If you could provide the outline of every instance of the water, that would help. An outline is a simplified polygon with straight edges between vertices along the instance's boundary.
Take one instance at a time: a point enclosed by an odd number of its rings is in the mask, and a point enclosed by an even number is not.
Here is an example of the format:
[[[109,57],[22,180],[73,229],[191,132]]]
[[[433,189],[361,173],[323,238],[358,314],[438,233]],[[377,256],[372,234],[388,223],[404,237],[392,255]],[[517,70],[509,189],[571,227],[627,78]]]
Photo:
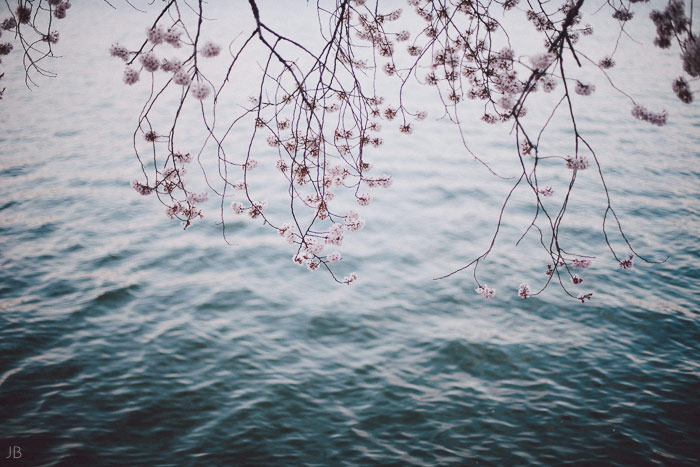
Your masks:
[[[485,249],[510,182],[499,182],[466,156],[446,123],[429,117],[410,138],[387,134],[385,148],[376,154],[375,166],[396,178],[390,191],[376,191],[371,206],[363,210],[367,228],[347,238],[341,275],[357,270],[360,281],[351,287],[339,286],[323,273],[303,271],[289,261],[293,252],[275,235],[250,220],[230,222],[231,247],[225,245],[213,214],[184,232],[151,198],[138,197],[128,185],[140,173],[130,146],[140,90],[121,86],[121,67],[104,53],[111,42],[142,31],[147,21],[137,13],[91,5],[92,10],[73,8],[61,35],[66,57],[52,64],[61,76],[30,92],[21,88],[22,74],[7,61],[0,142],[0,408],[0,458],[9,465],[312,465],[617,464],[697,464],[700,460],[699,217],[698,107],[677,104],[666,88],[679,69],[674,53],[620,56],[618,78],[645,104],[667,107],[673,117],[662,130],[630,120],[627,103],[598,82],[602,99],[591,110],[582,105],[581,125],[599,152],[616,207],[635,246],[650,257],[669,261],[623,272],[605,253],[599,230],[602,198],[593,172],[583,172],[573,198],[566,237],[598,258],[584,277],[595,298],[583,306],[553,287],[544,295],[523,301],[516,296],[518,283],[541,278],[544,263],[532,244],[512,245],[529,221],[531,205],[523,192],[508,210],[503,240],[480,270],[480,278],[497,289],[497,299],[485,302],[475,293],[469,272],[436,282],[431,279],[464,264]],[[510,176],[509,149],[496,132],[476,125],[474,149],[487,152]],[[21,447],[22,462],[4,459],[12,445]],[[648,42],[642,22],[637,33]],[[437,146],[433,134],[445,135]]]

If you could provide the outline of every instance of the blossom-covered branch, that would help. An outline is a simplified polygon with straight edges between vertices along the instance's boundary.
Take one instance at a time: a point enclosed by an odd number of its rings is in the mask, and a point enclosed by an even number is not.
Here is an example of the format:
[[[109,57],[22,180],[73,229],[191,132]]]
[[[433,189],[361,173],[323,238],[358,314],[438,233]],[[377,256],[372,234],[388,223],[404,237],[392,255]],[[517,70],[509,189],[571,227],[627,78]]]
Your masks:
[[[391,187],[392,176],[372,172],[372,159],[383,145],[382,131],[393,128],[409,136],[426,114],[407,89],[416,85],[429,87],[463,142],[465,154],[479,162],[492,176],[513,182],[501,205],[495,231],[482,255],[440,278],[471,268],[477,292],[485,298],[495,297],[496,291],[479,280],[478,268],[492,251],[500,235],[505,210],[517,188],[526,188],[533,202],[532,218],[520,237],[534,235],[548,259],[534,288],[524,282],[513,289],[523,299],[539,294],[555,281],[568,295],[583,302],[591,298],[591,292],[574,290],[584,283],[581,271],[593,264],[589,251],[574,252],[561,236],[572,191],[583,170],[596,173],[606,197],[602,228],[607,247],[622,269],[631,269],[635,257],[645,260],[627,239],[609,192],[600,159],[577,122],[579,99],[595,99],[596,86],[583,78],[590,68],[598,72],[630,102],[630,116],[661,127],[669,118],[664,110],[650,110],[615,84],[608,71],[616,64],[617,43],[603,57],[589,57],[578,45],[595,31],[585,21],[584,0],[537,2],[513,0],[406,0],[405,8],[384,9],[386,2],[359,0],[317,0],[319,39],[305,42],[267,23],[265,6],[248,0],[247,23],[226,37],[214,32],[209,20],[209,3],[168,0],[158,8],[148,29],[131,44],[114,44],[109,53],[125,62],[123,80],[127,85],[151,87],[139,117],[133,144],[144,175],[132,185],[141,195],[156,195],[170,218],[182,221],[185,228],[204,215],[203,204],[211,194],[220,200],[218,214],[225,240],[230,219],[243,215],[272,229],[292,246],[292,261],[311,270],[324,269],[340,284],[356,281],[356,273],[341,277],[336,270],[345,236],[365,226],[360,212],[371,202],[374,189]],[[664,9],[651,12],[658,48],[678,47],[685,73],[669,85],[683,103],[692,103],[700,74],[700,40],[692,27],[692,1],[670,0]],[[61,18],[71,3],[64,1],[19,1],[1,27],[14,32],[23,47],[28,81],[33,73],[48,73],[41,65],[58,38],[45,18]],[[512,137],[513,163],[519,175],[509,179],[493,168],[488,154],[473,151],[466,125],[476,120],[500,126]],[[619,31],[618,43],[641,0],[610,0],[599,8]],[[546,151],[546,128],[556,119],[565,119],[570,137],[568,153],[552,154]],[[268,187],[256,185],[255,170],[274,169],[286,196],[283,203],[263,199]],[[506,25],[524,21],[541,40],[539,50],[520,50]],[[181,116],[194,108],[201,116],[202,137],[198,144],[180,135],[192,133]],[[558,193],[538,168],[556,165],[568,176],[567,188]],[[527,118],[527,106],[540,94],[549,95],[544,113],[550,117],[538,123]],[[609,238],[611,224],[621,236],[628,251],[617,252]],[[201,178],[187,171],[191,164],[199,164],[206,191],[191,188]],[[241,86],[252,91],[248,101],[240,101]],[[274,161],[260,160],[260,154],[274,152]],[[8,54],[13,45],[0,43],[0,53]],[[382,93],[383,88],[397,90],[392,99]],[[233,142],[242,135],[246,135],[245,147]],[[26,28],[31,27],[36,40],[30,41]]]

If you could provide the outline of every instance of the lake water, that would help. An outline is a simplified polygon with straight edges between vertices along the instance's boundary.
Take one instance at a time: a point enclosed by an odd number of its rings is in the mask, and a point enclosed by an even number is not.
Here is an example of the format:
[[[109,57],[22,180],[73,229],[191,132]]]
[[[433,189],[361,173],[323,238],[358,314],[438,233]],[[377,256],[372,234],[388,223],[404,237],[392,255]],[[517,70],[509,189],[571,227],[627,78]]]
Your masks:
[[[669,85],[680,69],[676,52],[652,49],[649,21],[641,13],[630,30],[644,46],[625,41],[614,75],[620,86],[651,108],[670,110],[669,124],[661,129],[632,119],[629,104],[597,77],[597,94],[580,103],[580,126],[598,152],[616,208],[636,249],[662,264],[637,263],[626,272],[607,254],[600,230],[604,203],[596,173],[581,171],[562,236],[597,259],[583,277],[594,299],[582,305],[553,286],[540,296],[521,301],[516,292],[520,282],[541,283],[546,264],[534,240],[513,246],[534,211],[525,189],[506,211],[503,235],[490,259],[480,267],[480,279],[498,290],[496,298],[486,301],[475,293],[470,271],[438,281],[432,279],[467,263],[486,248],[511,181],[496,180],[466,154],[451,124],[439,119],[433,99],[424,102],[430,116],[408,137],[387,131],[385,147],[373,154],[376,171],[393,174],[392,188],[373,191],[373,203],[362,210],[366,229],[347,235],[339,274],[358,273],[358,283],[342,287],[321,271],[309,272],[291,263],[292,249],[272,231],[249,219],[230,219],[228,234],[232,247],[223,242],[213,199],[212,214],[184,232],[154,199],[137,195],[128,184],[140,174],[130,141],[145,88],[123,86],[121,64],[105,52],[114,40],[136,45],[150,18],[120,5],[117,12],[97,2],[87,7],[75,4],[61,28],[60,59],[50,65],[60,76],[28,92],[15,54],[3,59],[5,96],[0,105],[0,458],[8,465],[516,465],[526,464],[697,465],[700,461],[700,111],[676,100]],[[505,127],[487,127],[474,119],[467,132],[473,148],[510,177],[518,173]],[[602,28],[589,49],[607,53],[612,32]],[[566,183],[567,172],[555,164],[542,169],[556,184]],[[313,12],[313,6],[300,1],[300,14],[291,18],[292,28]],[[564,148],[568,133],[555,125],[549,138]],[[215,13],[245,23],[248,10]],[[274,166],[274,152],[255,157],[266,167]],[[278,21],[283,16],[267,2],[260,8]],[[22,459],[5,459],[13,446],[20,446]]]

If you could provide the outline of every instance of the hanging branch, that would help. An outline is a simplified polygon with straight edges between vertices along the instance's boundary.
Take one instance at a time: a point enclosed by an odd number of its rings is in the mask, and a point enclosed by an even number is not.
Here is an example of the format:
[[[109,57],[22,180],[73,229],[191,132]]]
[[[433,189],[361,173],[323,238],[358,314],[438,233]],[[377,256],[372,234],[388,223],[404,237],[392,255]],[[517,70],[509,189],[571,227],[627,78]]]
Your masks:
[[[170,218],[180,220],[186,228],[203,216],[202,204],[211,193],[219,199],[219,217],[225,241],[229,242],[226,224],[231,215],[245,215],[273,229],[293,246],[293,261],[311,270],[324,269],[338,282],[348,284],[358,279],[355,273],[341,278],[335,270],[344,236],[365,226],[358,212],[341,208],[349,198],[362,207],[371,202],[371,189],[391,186],[392,176],[371,174],[370,152],[382,146],[382,125],[396,125],[401,133],[410,134],[427,112],[413,106],[408,84],[430,86],[442,106],[443,116],[454,124],[468,156],[477,160],[493,177],[512,182],[488,246],[480,256],[437,279],[444,279],[471,267],[478,294],[489,299],[496,291],[480,281],[476,272],[498,241],[508,204],[517,188],[528,188],[535,211],[517,243],[534,234],[549,261],[536,289],[523,282],[517,291],[522,299],[540,294],[555,280],[569,296],[584,302],[593,294],[570,290],[584,281],[576,271],[590,266],[594,258],[584,252],[573,252],[563,239],[567,209],[580,172],[594,164],[606,199],[602,228],[607,247],[622,269],[631,269],[635,257],[651,263],[634,249],[614,208],[600,159],[577,123],[577,95],[594,99],[595,86],[578,78],[586,66],[599,70],[613,89],[630,99],[632,117],[660,126],[666,123],[667,113],[649,111],[614,83],[607,71],[615,65],[615,55],[638,0],[608,0],[596,13],[606,10],[619,31],[609,54],[596,62],[577,47],[582,37],[593,34],[591,26],[582,25],[584,1],[542,2],[511,0],[407,0],[408,10],[383,11],[378,0],[317,0],[320,40],[307,44],[269,25],[256,0],[248,0],[250,23],[230,38],[210,39],[207,3],[170,0],[157,10],[144,39],[135,50],[115,43],[109,53],[125,62],[124,81],[129,86],[150,79],[150,91],[139,116],[132,143],[144,176],[131,184],[141,195],[155,194]],[[28,86],[34,74],[52,75],[41,63],[52,55],[59,34],[51,29],[53,18],[63,18],[71,2],[61,0],[18,1],[15,9],[5,0],[10,16],[1,23],[2,31],[12,31],[22,48]],[[700,73],[700,40],[692,29],[692,1],[670,0],[664,10],[653,10],[651,17],[657,33],[655,44],[660,48],[678,47],[685,73],[671,84],[681,102],[692,103]],[[489,155],[473,152],[465,126],[467,101],[482,102],[479,118],[487,124],[504,126],[513,138],[513,161],[519,172],[513,179],[497,172],[489,161]],[[258,165],[259,142],[264,141],[276,152],[276,167],[288,195],[286,215],[271,215],[251,175]],[[517,51],[503,19],[506,15],[529,22],[544,43],[541,51],[524,55]],[[548,125],[565,118],[570,137],[570,154],[545,155],[540,151]],[[197,149],[180,137],[182,112],[195,102],[198,108],[205,137]],[[557,163],[571,175],[558,203],[543,200],[556,194],[537,169]],[[546,121],[538,126],[527,119],[527,105],[538,92],[555,95]],[[221,103],[235,94],[237,82],[245,71],[248,83],[254,74],[255,95],[235,109]],[[191,191],[186,168],[196,160],[209,190],[202,193]],[[227,58],[224,77],[209,77],[206,61]],[[399,103],[392,106],[375,90],[394,83]],[[618,232],[628,252],[616,251],[611,241],[610,225]],[[401,27],[403,18],[417,14],[419,27],[411,31]],[[239,129],[248,132],[245,148],[230,139]],[[0,55],[10,54],[12,43],[0,43]],[[243,69],[251,58],[259,65],[257,70]],[[175,51],[180,58],[160,58]]]

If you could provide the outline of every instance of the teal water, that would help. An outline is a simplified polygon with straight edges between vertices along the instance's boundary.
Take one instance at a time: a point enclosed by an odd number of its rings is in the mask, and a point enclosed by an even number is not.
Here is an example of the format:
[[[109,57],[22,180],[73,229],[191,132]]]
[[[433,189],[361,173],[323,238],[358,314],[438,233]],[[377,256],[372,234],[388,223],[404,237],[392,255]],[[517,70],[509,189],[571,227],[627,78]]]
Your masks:
[[[523,301],[517,297],[517,284],[542,277],[543,265],[532,244],[513,245],[528,222],[532,207],[524,193],[507,212],[503,238],[480,278],[497,289],[497,298],[486,302],[475,293],[469,272],[439,281],[431,279],[466,263],[486,247],[509,183],[496,180],[465,155],[448,122],[429,117],[410,138],[388,134],[374,165],[396,179],[390,190],[374,192],[373,203],[363,210],[367,228],[347,238],[341,274],[357,271],[360,280],[351,287],[337,285],[324,273],[301,270],[290,261],[293,252],[276,234],[247,219],[229,223],[230,247],[223,242],[215,213],[187,230],[167,219],[153,199],[137,196],[128,183],[140,173],[130,145],[141,92],[121,85],[121,67],[105,54],[110,43],[144,29],[147,21],[136,13],[93,6],[89,10],[72,9],[61,37],[66,55],[54,64],[60,75],[30,92],[22,88],[23,74],[6,60],[6,93],[0,118],[0,459],[8,465],[516,465],[528,464],[697,465],[700,460],[700,242],[700,127],[697,107],[676,103],[667,85],[677,72],[677,56],[631,53],[619,59],[618,80],[644,102],[662,105],[672,113],[668,127],[659,129],[631,120],[627,103],[599,85],[600,99],[590,108],[582,104],[581,126],[599,151],[613,198],[634,246],[650,257],[669,261],[622,270],[606,255],[600,232],[601,194],[594,173],[583,172],[573,196],[566,237],[598,258],[584,277],[594,299],[583,306],[553,287],[544,295]],[[516,174],[502,131],[473,124],[474,149],[488,153],[507,174]],[[12,445],[21,447],[21,460],[4,459]],[[260,154],[261,166],[274,164],[274,155]],[[431,117],[439,113],[426,102]]]

